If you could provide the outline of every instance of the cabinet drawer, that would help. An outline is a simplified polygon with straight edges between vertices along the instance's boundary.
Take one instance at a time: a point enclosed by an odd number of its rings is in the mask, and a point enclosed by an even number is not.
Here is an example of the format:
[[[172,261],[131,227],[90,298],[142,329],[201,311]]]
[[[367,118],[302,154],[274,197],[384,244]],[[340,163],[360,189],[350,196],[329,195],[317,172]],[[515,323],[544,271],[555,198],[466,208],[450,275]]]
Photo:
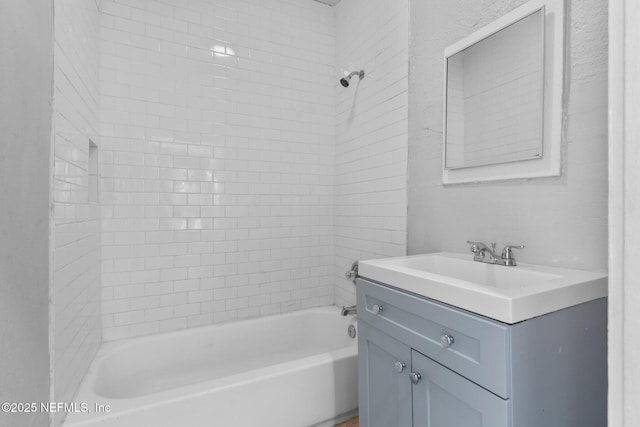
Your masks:
[[[508,356],[509,342],[509,330],[506,325],[427,299],[399,291],[389,286],[381,285],[362,279],[358,279],[357,290],[358,317],[403,342],[434,360],[505,399],[510,397],[510,365]],[[442,337],[452,337],[453,341],[448,348]]]

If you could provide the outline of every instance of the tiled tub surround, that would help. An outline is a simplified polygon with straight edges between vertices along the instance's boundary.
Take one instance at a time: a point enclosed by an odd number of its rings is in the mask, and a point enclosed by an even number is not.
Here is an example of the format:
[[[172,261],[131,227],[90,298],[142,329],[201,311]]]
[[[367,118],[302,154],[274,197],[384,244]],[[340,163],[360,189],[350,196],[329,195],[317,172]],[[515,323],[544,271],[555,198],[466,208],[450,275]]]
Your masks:
[[[329,420],[341,421],[355,416],[357,405],[357,341],[347,336],[347,325],[355,323],[355,318],[340,316],[337,307],[309,309],[287,314],[115,342],[103,346],[78,394],[78,402],[87,402],[92,409],[95,402],[112,406],[110,413],[72,414],[68,421],[68,427],[91,426],[137,427],[142,426],[210,426],[213,419],[218,426],[250,427],[261,426],[296,427],[313,425],[334,426]]]
[[[261,1],[104,0],[102,5],[100,94],[103,227],[103,311],[104,339],[109,340],[277,313],[333,303],[333,204],[334,102],[334,24],[332,8],[312,1],[285,0]]]
[[[352,79],[350,87],[344,88],[335,81],[336,104],[335,193],[334,199],[335,261],[335,302],[338,306],[355,304],[355,289],[350,281],[345,280],[344,273],[354,260],[406,255],[407,194],[408,68],[408,0],[348,0],[340,2],[335,8],[336,26],[336,75],[340,76],[342,72],[363,69],[367,72],[363,81]]]
[[[100,19],[99,1],[55,0],[55,32],[53,114],[54,187],[53,198],[54,208],[53,235],[53,283],[52,294],[54,325],[53,352],[53,392],[52,401],[61,402],[71,401],[102,340],[100,273],[100,208],[96,200],[89,202],[89,153],[90,139],[99,145],[99,90],[98,86],[99,60],[98,56]],[[61,413],[55,413],[55,424],[59,425],[62,420]]]

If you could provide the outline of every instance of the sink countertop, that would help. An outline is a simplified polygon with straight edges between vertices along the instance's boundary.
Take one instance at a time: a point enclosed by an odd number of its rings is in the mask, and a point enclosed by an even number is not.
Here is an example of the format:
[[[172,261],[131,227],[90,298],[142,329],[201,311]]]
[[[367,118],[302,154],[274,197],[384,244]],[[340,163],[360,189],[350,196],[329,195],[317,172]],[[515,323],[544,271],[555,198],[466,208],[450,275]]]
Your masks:
[[[512,324],[578,304],[607,296],[607,273],[569,269],[519,263],[515,267],[490,264],[473,261],[473,255],[440,252],[428,254],[360,261],[359,268],[360,276],[485,316],[505,323]]]

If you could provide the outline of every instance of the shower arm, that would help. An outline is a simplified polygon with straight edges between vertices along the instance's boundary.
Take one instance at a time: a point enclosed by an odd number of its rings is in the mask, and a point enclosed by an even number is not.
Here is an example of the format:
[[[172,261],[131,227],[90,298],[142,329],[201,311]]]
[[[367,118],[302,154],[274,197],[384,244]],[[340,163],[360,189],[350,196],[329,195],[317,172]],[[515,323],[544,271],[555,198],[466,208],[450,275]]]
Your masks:
[[[358,71],[353,71],[349,74],[347,78],[350,79],[354,76],[358,76],[361,81],[364,78],[365,72],[364,70],[360,70]]]

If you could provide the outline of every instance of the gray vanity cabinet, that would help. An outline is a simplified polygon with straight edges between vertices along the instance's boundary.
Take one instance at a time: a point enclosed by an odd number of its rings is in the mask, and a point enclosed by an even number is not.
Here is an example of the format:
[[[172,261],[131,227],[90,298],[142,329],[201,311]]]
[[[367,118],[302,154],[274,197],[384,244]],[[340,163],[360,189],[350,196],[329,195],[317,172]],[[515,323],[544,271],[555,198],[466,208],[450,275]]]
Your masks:
[[[361,427],[601,427],[607,425],[606,344],[606,297],[591,301],[511,325],[490,319],[382,284],[360,278],[357,282],[357,298],[359,325],[359,398]]]
[[[360,425],[372,427],[409,427],[413,426],[428,427],[508,427],[509,403],[471,382],[364,322],[359,324],[359,374],[362,384],[359,396],[360,416]],[[421,375],[414,385],[411,380],[410,375],[417,374]]]
[[[508,400],[504,400],[437,363],[431,359],[414,350],[412,354],[412,371],[421,375],[420,379],[413,387],[413,425],[423,427],[449,427],[453,426],[476,427],[509,427],[510,405]]]
[[[359,394],[359,406],[369,408],[365,413],[361,411],[359,421],[360,425],[374,427],[387,427],[391,426],[406,427],[412,427],[412,385],[406,378],[411,366],[411,350],[409,346],[403,344],[384,333],[365,324],[360,324],[358,334],[360,358],[359,362],[359,377],[364,383]]]

